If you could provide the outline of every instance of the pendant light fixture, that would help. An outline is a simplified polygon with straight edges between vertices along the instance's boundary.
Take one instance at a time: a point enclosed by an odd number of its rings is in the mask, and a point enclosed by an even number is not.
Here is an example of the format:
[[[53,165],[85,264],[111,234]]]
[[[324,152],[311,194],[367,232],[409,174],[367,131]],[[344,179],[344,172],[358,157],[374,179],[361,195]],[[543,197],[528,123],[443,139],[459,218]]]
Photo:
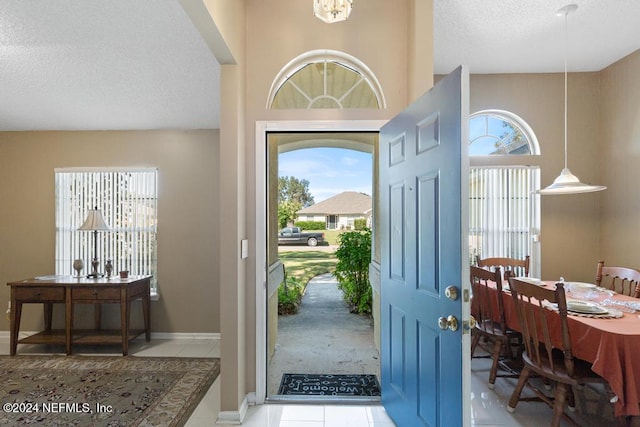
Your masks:
[[[347,20],[351,12],[352,8],[353,0],[314,0],[314,16],[326,23],[333,23]]]
[[[564,168],[561,173],[552,184],[545,188],[537,191],[538,194],[545,195],[567,194],[584,193],[605,190],[606,186],[591,185],[582,183],[576,176],[572,174],[568,167],[567,156],[567,126],[567,102],[567,73],[567,18],[568,14],[576,11],[578,7],[576,4],[570,4],[558,10],[556,14],[565,18],[565,41],[564,64]]]

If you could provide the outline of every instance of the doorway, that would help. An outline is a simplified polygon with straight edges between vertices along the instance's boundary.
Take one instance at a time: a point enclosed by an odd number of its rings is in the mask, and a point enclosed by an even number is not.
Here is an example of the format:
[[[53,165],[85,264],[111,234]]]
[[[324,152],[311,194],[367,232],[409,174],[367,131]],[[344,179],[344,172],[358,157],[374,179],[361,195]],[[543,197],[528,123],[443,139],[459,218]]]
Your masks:
[[[289,376],[314,374],[373,376],[377,384],[379,375],[379,339],[374,339],[373,325],[375,320],[370,316],[350,312],[335,278],[332,274],[336,260],[337,234],[355,229],[354,223],[370,225],[372,212],[373,168],[377,143],[377,132],[268,132],[266,136],[266,255],[269,272],[266,309],[267,319],[267,396],[269,400],[283,400],[283,394],[298,396],[319,391],[307,389],[307,393],[301,393],[297,390],[282,391]],[[278,246],[278,231],[283,227],[299,224],[303,233],[322,234],[327,238],[316,246],[307,247],[302,240],[293,245],[288,241]],[[291,200],[278,204],[278,197],[291,193],[291,186],[295,194],[304,193],[300,200],[306,201],[305,206],[296,207],[297,219],[286,212],[289,205],[303,204]],[[290,295],[305,289],[300,305],[295,304],[291,312]],[[344,390],[328,389],[321,398],[334,393],[344,394]],[[282,302],[285,298],[289,304],[283,307]],[[377,395],[373,400],[380,401]]]
[[[380,120],[352,120],[331,122],[321,121],[307,121],[257,122],[255,138],[257,142],[255,163],[256,175],[256,187],[265,190],[256,192],[256,261],[255,265],[256,289],[256,392],[255,401],[259,404],[265,402],[267,394],[268,328],[268,312],[267,308],[268,296],[273,293],[275,285],[281,283],[283,276],[283,269],[277,265],[269,266],[267,262],[267,237],[269,226],[267,215],[267,194],[266,190],[267,174],[267,134],[277,132],[285,133],[292,132],[327,132],[342,133],[365,132],[377,132],[385,122]],[[379,305],[379,250],[376,240],[376,225],[375,220],[371,226],[374,234],[373,243],[374,258],[370,268],[370,279],[374,293],[374,310],[376,310],[376,297]],[[373,188],[376,187],[377,166],[374,161],[374,181]],[[376,322],[374,335],[379,341],[379,326]]]
[[[326,222],[326,226],[327,230],[335,230],[337,227],[338,222],[338,218],[337,215],[328,215],[327,218]]]

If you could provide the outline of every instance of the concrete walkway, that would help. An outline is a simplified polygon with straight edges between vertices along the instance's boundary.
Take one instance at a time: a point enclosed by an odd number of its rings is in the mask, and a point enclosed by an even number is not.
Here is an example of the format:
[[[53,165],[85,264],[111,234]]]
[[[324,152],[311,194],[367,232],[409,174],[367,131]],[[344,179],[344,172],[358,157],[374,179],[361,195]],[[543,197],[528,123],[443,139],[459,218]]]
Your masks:
[[[350,313],[347,305],[344,301],[336,279],[330,274],[316,276],[308,283],[299,312],[294,315],[280,316],[278,322],[278,340],[273,357],[268,368],[268,395],[276,394],[283,373],[365,374],[375,374],[379,376],[379,354],[374,344],[373,335],[373,320],[368,317]]]

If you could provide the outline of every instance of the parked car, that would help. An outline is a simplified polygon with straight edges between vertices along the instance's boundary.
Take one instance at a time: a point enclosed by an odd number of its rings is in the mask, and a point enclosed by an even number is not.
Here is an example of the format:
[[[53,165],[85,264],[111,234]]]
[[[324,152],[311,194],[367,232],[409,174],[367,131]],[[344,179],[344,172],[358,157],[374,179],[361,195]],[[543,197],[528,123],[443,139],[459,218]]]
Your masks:
[[[311,232],[305,233],[298,227],[287,227],[279,231],[278,240],[278,245],[301,244],[305,244],[309,246],[317,246],[319,242],[324,242],[324,233],[316,232]]]

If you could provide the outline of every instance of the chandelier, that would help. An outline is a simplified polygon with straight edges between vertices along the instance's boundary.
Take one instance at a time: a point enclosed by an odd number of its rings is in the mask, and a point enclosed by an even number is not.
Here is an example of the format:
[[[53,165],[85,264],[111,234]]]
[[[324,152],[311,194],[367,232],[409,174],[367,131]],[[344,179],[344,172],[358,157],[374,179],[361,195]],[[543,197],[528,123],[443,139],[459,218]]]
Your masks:
[[[333,23],[347,20],[351,12],[353,0],[314,0],[314,16],[326,23]]]

